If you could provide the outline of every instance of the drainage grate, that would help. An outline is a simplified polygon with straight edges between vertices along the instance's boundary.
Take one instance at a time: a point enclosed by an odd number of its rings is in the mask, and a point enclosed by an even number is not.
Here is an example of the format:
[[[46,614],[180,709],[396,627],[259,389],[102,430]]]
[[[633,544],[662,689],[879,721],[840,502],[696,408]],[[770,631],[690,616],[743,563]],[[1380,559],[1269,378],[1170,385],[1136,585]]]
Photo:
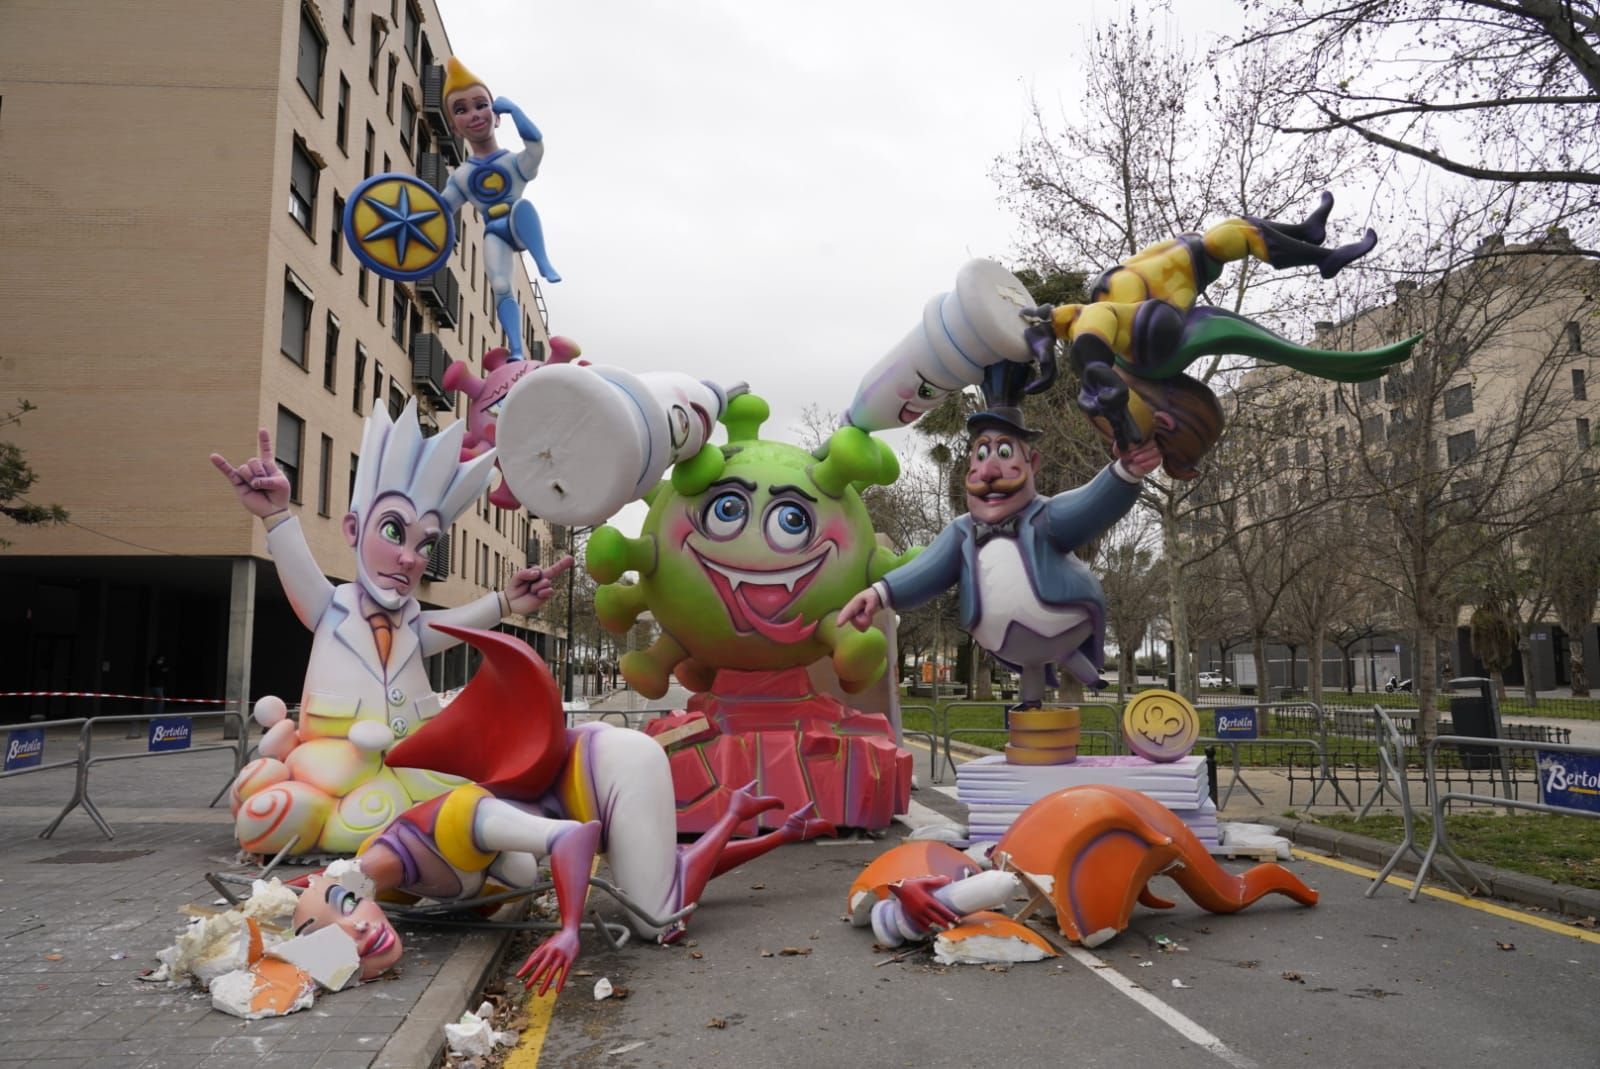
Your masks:
[[[153,854],[153,850],[74,850],[36,860],[34,864],[99,864],[120,862]]]

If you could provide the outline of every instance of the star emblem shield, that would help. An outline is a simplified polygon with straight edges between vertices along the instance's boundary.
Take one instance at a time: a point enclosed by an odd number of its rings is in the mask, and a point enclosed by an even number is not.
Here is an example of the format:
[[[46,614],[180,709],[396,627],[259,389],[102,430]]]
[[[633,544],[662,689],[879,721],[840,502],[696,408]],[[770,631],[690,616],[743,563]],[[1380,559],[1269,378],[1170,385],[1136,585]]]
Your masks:
[[[381,276],[397,281],[411,281],[432,275],[444,264],[453,250],[455,238],[453,217],[435,190],[414,176],[396,173],[379,174],[358,185],[346,203],[343,224],[344,238],[359,261]]]

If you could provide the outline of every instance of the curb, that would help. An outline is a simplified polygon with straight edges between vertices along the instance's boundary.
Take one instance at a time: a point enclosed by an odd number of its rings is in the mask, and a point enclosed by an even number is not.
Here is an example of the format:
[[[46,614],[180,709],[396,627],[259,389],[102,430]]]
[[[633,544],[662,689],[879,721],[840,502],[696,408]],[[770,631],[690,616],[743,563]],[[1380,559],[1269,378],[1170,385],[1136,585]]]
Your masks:
[[[1469,862],[1469,867],[1493,897],[1567,917],[1579,918],[1600,916],[1600,891],[1555,883],[1545,879]],[[1311,821],[1294,818],[1265,816],[1254,819],[1274,827],[1279,834],[1301,845],[1311,847],[1332,855],[1365,861],[1381,868],[1395,852],[1398,845],[1352,833],[1336,831]],[[1408,852],[1397,865],[1396,872],[1414,876],[1420,866],[1420,856]]]
[[[444,1025],[456,1022],[478,996],[514,933],[512,929],[501,931],[472,931],[465,935],[424,991],[400,1027],[390,1037],[371,1064],[371,1069],[429,1069],[438,1064],[445,1046]]]

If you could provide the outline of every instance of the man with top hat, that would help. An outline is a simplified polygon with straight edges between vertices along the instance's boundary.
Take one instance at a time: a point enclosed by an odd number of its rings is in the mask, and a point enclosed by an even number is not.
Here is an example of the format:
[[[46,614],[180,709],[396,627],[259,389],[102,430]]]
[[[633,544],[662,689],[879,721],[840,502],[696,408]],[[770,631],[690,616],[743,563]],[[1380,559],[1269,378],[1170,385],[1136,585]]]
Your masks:
[[[1104,662],[1104,599],[1099,581],[1073,552],[1117,523],[1136,503],[1142,478],[1163,462],[1154,437],[1132,448],[1112,447],[1116,458],[1089,483],[1046,499],[1039,495],[1034,481],[1043,456],[1029,444],[1041,433],[1025,426],[1019,403],[1034,369],[1029,364],[1006,361],[987,367],[983,381],[986,409],[969,416],[969,467],[965,480],[968,513],[955,519],[915,560],[894,570],[846,603],[836,622],[864,628],[880,608],[913,609],[953,586],[959,587],[960,623],[978,645],[1021,674],[1019,709],[1040,706],[1053,664],[1060,664],[1082,683],[1097,687]]]

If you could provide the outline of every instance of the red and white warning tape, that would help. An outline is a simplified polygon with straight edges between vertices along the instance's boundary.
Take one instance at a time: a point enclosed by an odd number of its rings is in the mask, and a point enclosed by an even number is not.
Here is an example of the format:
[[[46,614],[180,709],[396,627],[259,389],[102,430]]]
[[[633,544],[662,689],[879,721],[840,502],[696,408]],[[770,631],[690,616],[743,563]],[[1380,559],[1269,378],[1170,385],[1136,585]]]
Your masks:
[[[21,691],[19,692],[0,692],[0,698],[33,697],[68,697],[126,699],[150,701],[163,701],[173,703],[224,704],[228,700],[224,698],[182,698],[168,697],[161,699],[148,695],[63,691]]]

